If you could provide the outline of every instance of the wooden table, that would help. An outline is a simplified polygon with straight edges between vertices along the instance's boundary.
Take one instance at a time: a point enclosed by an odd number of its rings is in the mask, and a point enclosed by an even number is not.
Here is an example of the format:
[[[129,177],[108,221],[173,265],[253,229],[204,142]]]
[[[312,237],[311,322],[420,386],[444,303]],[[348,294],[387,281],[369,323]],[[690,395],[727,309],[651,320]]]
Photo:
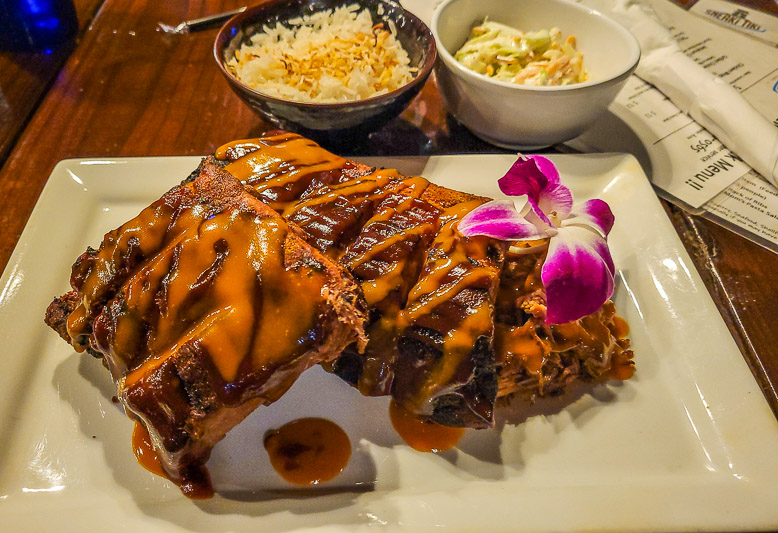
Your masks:
[[[0,268],[4,268],[54,165],[63,158],[172,155],[200,155],[208,153],[227,140],[256,136],[270,128],[234,96],[214,65],[211,49],[215,31],[183,35],[168,35],[156,29],[159,22],[170,23],[236,8],[243,0],[142,1],[78,0],[76,4],[82,29],[76,42],[49,54],[0,52],[0,191]],[[665,204],[666,210],[774,412],[778,415],[778,256],[710,222]],[[409,155],[501,151],[480,141],[446,114],[433,78],[402,116],[344,155]],[[754,2],[767,10],[777,10],[775,2]]]

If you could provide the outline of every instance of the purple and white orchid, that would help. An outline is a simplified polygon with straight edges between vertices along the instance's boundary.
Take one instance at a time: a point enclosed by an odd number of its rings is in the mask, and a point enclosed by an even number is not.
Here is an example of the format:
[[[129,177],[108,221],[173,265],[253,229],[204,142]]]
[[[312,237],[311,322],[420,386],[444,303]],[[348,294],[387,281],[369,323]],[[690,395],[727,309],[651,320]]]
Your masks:
[[[526,243],[541,240],[548,245],[548,252],[541,271],[541,279],[546,290],[547,324],[559,324],[574,321],[598,310],[612,296],[615,270],[606,239],[613,225],[614,217],[607,203],[596,198],[574,206],[571,191],[561,183],[558,171],[551,161],[541,156],[520,156],[505,176],[497,182],[505,195],[520,197],[515,200],[496,200],[485,203],[465,216],[458,225],[459,232],[466,236],[484,235],[502,240]]]

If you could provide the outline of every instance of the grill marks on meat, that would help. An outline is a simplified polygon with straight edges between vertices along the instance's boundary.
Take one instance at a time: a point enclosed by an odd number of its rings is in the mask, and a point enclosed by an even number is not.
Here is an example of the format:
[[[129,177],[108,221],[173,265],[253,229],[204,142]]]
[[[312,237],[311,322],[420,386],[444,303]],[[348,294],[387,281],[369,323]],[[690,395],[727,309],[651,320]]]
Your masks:
[[[424,259],[424,254],[432,237],[440,210],[410,195],[392,193],[376,206],[373,215],[362,228],[356,239],[347,247],[340,260],[362,284],[368,306],[372,309],[375,319],[370,325],[368,331],[369,342],[361,359],[361,373],[358,385],[361,392],[367,395],[388,395],[392,390],[396,354],[395,343],[398,316],[421,269]]]
[[[254,194],[266,201],[305,232],[310,243],[339,262],[361,283],[370,312],[365,353],[348,348],[331,368],[366,395],[391,395],[399,405],[422,417],[453,426],[490,427],[497,386],[493,349],[495,299],[506,244],[487,238],[465,239],[454,230],[458,219],[487,199],[435,186],[420,177],[407,178],[392,170],[369,168],[326,152],[311,141],[298,136],[281,132],[251,141],[238,141],[221,148],[215,156],[230,161],[224,168],[254,189]]]
[[[129,414],[145,424],[166,473],[188,496],[209,496],[212,492],[205,464],[215,443],[258,406],[276,401],[308,366],[333,360],[347,345],[363,346],[364,302],[359,287],[345,270],[312,248],[279,215],[247,192],[236,179],[208,161],[195,180],[175,188],[123,226],[107,234],[99,249],[86,251],[73,266],[73,291],[51,303],[45,320],[78,350],[88,349],[101,354],[118,387],[118,395]]]
[[[430,248],[419,279],[411,291],[407,302],[399,317],[399,357],[396,364],[394,400],[412,412],[428,415],[435,421],[465,427],[484,428],[492,425],[497,376],[492,348],[494,329],[494,306],[504,255],[502,243],[483,237],[465,239],[456,230],[457,221],[481,202],[473,201],[458,204],[443,211],[440,227]]]
[[[215,153],[226,169],[253,189],[254,194],[301,227],[310,243],[348,268],[361,285],[369,308],[368,344],[363,354],[350,346],[330,368],[366,395],[391,394],[397,403],[417,415],[449,426],[490,427],[495,399],[523,391],[533,397],[559,393],[570,380],[631,375],[632,361],[625,325],[614,316],[611,302],[592,315],[569,325],[550,326],[545,323],[545,293],[538,275],[545,253],[521,255],[506,252],[506,243],[484,238],[465,239],[454,230],[458,219],[487,199],[432,185],[422,178],[407,178],[392,170],[377,170],[328,153],[306,138],[283,132],[273,132],[260,139],[232,142]]]

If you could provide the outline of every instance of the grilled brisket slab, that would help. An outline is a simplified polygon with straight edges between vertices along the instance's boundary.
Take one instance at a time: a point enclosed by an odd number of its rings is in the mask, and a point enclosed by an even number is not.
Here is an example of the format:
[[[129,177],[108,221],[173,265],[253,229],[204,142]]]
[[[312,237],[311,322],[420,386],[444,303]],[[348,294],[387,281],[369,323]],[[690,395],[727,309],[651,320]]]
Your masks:
[[[51,303],[45,321],[78,350],[88,349],[102,357],[118,387],[118,395],[128,414],[146,426],[165,472],[189,496],[209,496],[212,491],[205,465],[214,444],[258,406],[276,401],[307,367],[335,359],[348,344],[363,345],[364,304],[360,290],[347,271],[308,245],[293,226],[246,191],[235,178],[208,160],[193,181],[172,189],[135,218],[107,234],[98,249],[88,249],[74,264],[71,279],[72,291]]]

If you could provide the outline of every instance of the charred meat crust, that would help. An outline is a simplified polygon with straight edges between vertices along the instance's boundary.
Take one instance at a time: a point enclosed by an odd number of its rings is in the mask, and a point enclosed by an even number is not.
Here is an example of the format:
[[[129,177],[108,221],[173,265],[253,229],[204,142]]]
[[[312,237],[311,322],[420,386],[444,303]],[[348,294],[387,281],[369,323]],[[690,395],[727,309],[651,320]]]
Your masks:
[[[229,163],[225,160],[220,160],[215,158],[211,156],[205,156],[201,161],[197,168],[190,173],[180,184],[183,185],[193,182],[202,172],[206,164],[211,164],[223,168]]]
[[[473,369],[465,372],[472,372],[474,378],[464,380],[460,386],[438,396],[432,402],[432,412],[429,418],[436,423],[448,426],[474,428],[481,429],[491,427],[493,418],[493,408],[497,392],[497,369],[494,363],[494,354],[491,337],[481,336],[468,356],[468,360],[473,362]],[[413,332],[401,337],[398,342],[401,361],[412,366],[424,367],[431,361],[435,361],[441,358],[444,352],[435,346],[443,343],[439,333],[425,328],[416,328]],[[401,368],[397,371],[403,373],[408,371]]]
[[[444,425],[458,427],[481,428],[491,427],[493,420],[493,408],[497,393],[497,383],[498,373],[495,365],[491,339],[485,336],[480,336],[468,358],[474,362],[473,378],[469,380],[457,390],[441,395],[434,400],[431,418],[434,422]]]
[[[80,302],[77,291],[72,290],[59,297],[55,297],[53,301],[48,306],[45,314],[44,321],[48,326],[58,333],[61,338],[70,344],[72,340],[67,330],[67,318],[73,312]],[[103,355],[87,345],[85,351],[95,358],[102,359]]]
[[[74,265],[71,281],[75,289],[54,300],[46,312],[46,322],[68,343],[86,336],[90,350],[99,351],[117,383],[118,396],[129,414],[146,426],[165,472],[188,496],[209,496],[212,492],[206,466],[212,446],[256,407],[277,400],[307,367],[334,359],[347,345],[364,346],[365,303],[361,290],[344,268],[317,251],[298,236],[301,232],[252,195],[234,178],[206,157],[195,180],[172,189],[135,219],[107,234],[99,249],[86,251]],[[282,309],[296,309],[296,314],[281,314]]]
[[[67,318],[70,314],[79,304],[78,292],[72,290],[59,297],[55,297],[47,308],[44,320],[46,324],[59,334],[62,339],[69,343],[72,342],[67,330]]]

